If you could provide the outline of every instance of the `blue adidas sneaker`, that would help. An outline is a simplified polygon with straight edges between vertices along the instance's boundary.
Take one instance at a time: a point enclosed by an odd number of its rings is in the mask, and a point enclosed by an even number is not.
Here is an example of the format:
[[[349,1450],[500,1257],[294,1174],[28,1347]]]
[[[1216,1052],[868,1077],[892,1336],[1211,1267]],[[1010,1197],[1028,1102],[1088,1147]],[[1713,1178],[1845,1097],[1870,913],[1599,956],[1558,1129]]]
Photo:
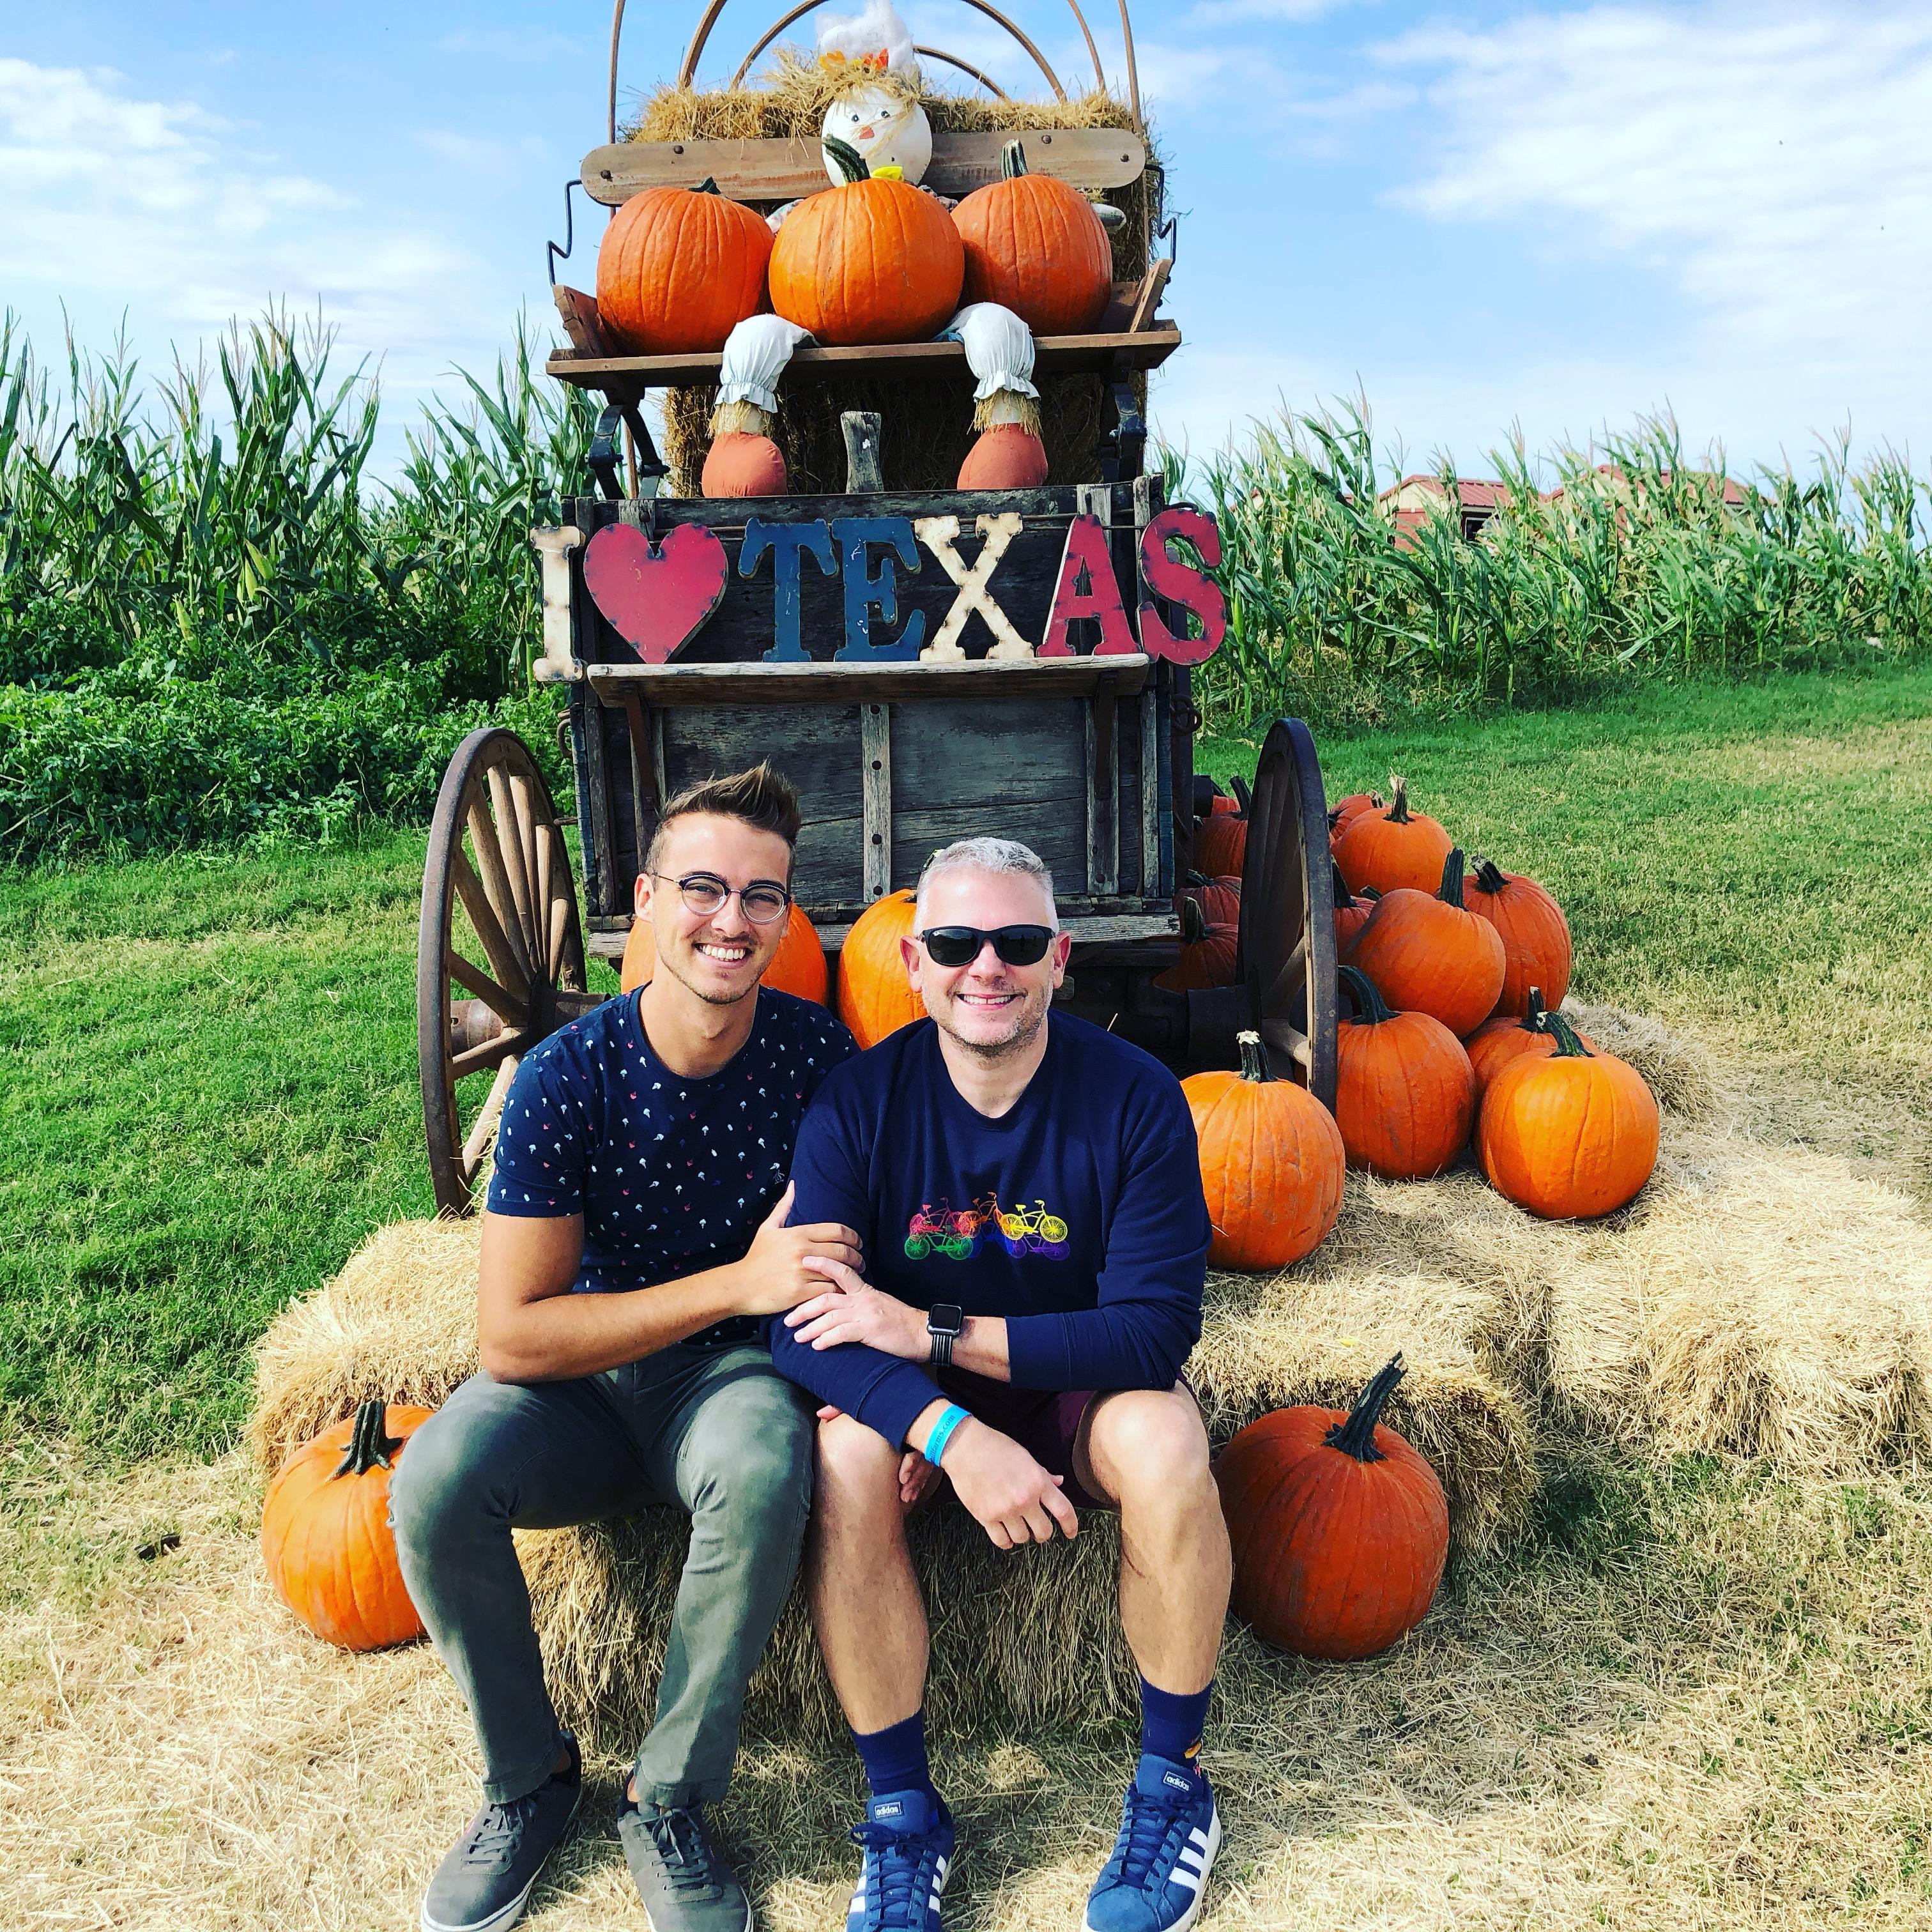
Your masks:
[[[923,1791],[914,1790],[874,1797],[868,1804],[866,1822],[851,1828],[851,1837],[865,1849],[860,1878],[848,1910],[846,1932],[941,1932],[940,1900],[956,1844],[954,1822],[943,1802],[936,1802]]]
[[[1121,1826],[1112,1855],[1090,1893],[1084,1919],[1086,1932],[1185,1932],[1198,1914],[1206,1880],[1221,1840],[1221,1828],[1211,1788],[1199,1769],[1144,1753],[1126,1796]]]

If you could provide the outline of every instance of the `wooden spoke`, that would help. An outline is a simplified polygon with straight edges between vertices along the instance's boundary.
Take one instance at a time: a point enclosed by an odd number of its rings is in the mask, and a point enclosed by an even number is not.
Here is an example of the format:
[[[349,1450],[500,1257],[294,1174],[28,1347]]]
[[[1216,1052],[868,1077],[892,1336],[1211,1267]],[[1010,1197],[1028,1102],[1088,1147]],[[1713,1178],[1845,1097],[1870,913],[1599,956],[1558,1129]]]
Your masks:
[[[524,1028],[509,1028],[492,1039],[455,1054],[449,1063],[452,1082],[459,1082],[472,1072],[497,1066],[507,1054],[521,1052],[528,1043]]]
[[[490,1092],[462,1148],[462,1166],[466,1180],[472,1181],[483,1157],[493,1144],[508,1093],[521,1056],[514,1053],[506,1057],[499,1066]]]
[[[527,997],[532,981],[520,950],[514,946],[500,921],[484,886],[459,844],[450,854],[449,867],[454,887],[498,980],[520,1000]]]
[[[488,807],[482,798],[472,796],[466,803],[466,818],[476,868],[500,929],[527,974],[533,964],[526,949],[522,911],[512,886],[505,854]]]
[[[552,842],[556,835],[553,827],[539,822],[532,826],[533,931],[540,941],[538,950],[548,971],[554,966],[554,951],[548,940],[553,921]]]
[[[530,943],[533,934],[530,878],[522,830],[507,772],[494,766],[485,775],[494,824],[526,957],[536,964],[536,950]]]
[[[452,950],[447,958],[450,976],[472,994],[485,1001],[494,1012],[512,1024],[520,1025],[528,1017],[525,1001],[507,992],[482,970]]]
[[[550,924],[547,956],[554,978],[558,974],[560,962],[567,940],[572,906],[568,901],[560,898],[550,902]]]

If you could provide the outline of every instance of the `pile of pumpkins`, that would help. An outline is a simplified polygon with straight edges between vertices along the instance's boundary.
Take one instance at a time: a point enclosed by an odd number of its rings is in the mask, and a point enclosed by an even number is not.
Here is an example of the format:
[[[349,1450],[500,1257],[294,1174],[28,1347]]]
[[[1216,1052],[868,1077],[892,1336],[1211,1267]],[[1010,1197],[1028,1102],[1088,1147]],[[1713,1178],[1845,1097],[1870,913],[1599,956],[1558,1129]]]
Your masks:
[[[1577,1032],[1559,1012],[1573,966],[1569,926],[1554,898],[1532,878],[1464,855],[1438,820],[1412,808],[1406,781],[1394,777],[1392,802],[1368,793],[1345,797],[1329,814],[1339,986],[1349,1008],[1338,1024],[1336,1101],[1333,1116],[1303,1088],[1270,1078],[1257,1036],[1243,1036],[1241,1070],[1195,1075],[1184,1083],[1194,1115],[1214,1232],[1212,1259],[1232,1268],[1274,1269],[1301,1258],[1324,1239],[1339,1214],[1345,1165],[1393,1179],[1420,1179],[1443,1172],[1472,1142],[1489,1182],[1510,1201],[1546,1219],[1596,1218],[1627,1204],[1649,1179],[1658,1154],[1660,1123],[1656,1102],[1636,1070]],[[1180,962],[1164,982],[1180,986],[1228,984],[1234,976],[1239,880],[1196,874],[1189,883]],[[1244,854],[1246,820],[1237,800],[1215,798],[1195,830],[1196,863],[1238,873]]]

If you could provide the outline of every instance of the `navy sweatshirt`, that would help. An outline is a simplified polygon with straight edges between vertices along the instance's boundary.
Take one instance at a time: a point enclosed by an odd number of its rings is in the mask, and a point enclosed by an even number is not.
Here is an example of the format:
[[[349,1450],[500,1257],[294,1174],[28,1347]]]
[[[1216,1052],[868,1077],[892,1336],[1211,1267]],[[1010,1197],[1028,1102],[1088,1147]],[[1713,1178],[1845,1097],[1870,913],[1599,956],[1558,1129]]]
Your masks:
[[[1209,1226],[1191,1117],[1176,1078],[1149,1054],[1087,1022],[1054,1012],[1042,1064],[1013,1108],[996,1120],[978,1114],[954,1088],[930,1019],[917,1022],[828,1073],[801,1124],[792,1171],[797,1189],[792,1222],[843,1222],[860,1232],[869,1284],[916,1307],[956,1302],[967,1315],[1005,1317],[1012,1385],[1045,1390],[1170,1388],[1199,1334]],[[925,1368],[857,1343],[819,1352],[798,1343],[780,1319],[771,1327],[773,1361],[788,1378],[899,1444],[936,1390]]]

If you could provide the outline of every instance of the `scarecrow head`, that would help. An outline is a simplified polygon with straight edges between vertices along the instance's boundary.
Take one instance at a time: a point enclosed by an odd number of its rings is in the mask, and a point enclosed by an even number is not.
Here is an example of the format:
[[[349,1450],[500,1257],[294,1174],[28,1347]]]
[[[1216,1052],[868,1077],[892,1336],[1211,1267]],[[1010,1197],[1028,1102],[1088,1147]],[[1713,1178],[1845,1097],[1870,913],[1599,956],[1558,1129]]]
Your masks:
[[[910,184],[919,184],[932,159],[932,130],[920,100],[921,77],[910,35],[889,0],[869,0],[864,11],[855,17],[830,16],[819,22],[816,38],[819,65],[831,80],[834,97],[823,118],[822,133],[847,142],[860,154],[875,175],[897,170]],[[828,156],[827,176],[837,185],[845,178]]]

